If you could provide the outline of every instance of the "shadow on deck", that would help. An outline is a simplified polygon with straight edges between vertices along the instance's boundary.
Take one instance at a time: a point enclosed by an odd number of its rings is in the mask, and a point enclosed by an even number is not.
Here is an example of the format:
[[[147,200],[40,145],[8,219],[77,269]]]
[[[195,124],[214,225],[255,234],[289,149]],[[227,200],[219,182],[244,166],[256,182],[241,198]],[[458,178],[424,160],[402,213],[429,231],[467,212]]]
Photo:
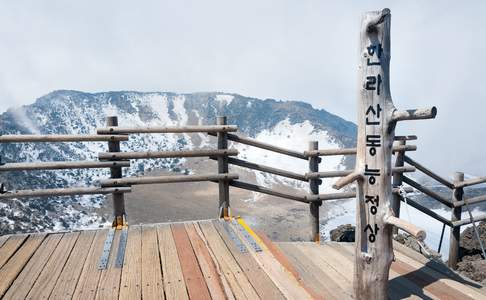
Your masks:
[[[273,243],[265,237],[256,235],[240,218],[229,221],[212,220],[193,222],[131,226],[128,230],[111,231],[107,229],[59,233],[0,236],[0,298],[7,299],[165,299],[286,299],[348,299],[352,297],[353,244],[327,242],[320,245],[306,242],[289,242]],[[396,261],[391,265],[389,294],[392,299],[416,298],[433,299],[486,299],[486,295],[481,286],[464,279],[440,263],[430,261],[409,249],[397,244],[395,248]]]

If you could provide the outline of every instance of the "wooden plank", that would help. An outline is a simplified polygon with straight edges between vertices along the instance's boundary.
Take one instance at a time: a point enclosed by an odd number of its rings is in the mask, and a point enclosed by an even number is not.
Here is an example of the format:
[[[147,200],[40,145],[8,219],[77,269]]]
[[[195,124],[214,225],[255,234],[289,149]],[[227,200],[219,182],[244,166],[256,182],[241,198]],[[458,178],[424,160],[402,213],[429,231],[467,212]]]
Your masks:
[[[154,184],[176,183],[185,182],[212,181],[229,180],[238,179],[238,174],[230,173],[223,173],[225,174],[187,175],[172,175],[150,176],[146,176],[130,177],[109,179],[100,181],[101,187],[112,187],[117,186],[121,189],[121,186],[133,185]]]
[[[141,299],[142,295],[141,285],[142,271],[142,256],[141,249],[142,245],[141,236],[141,226],[130,226],[128,233],[128,237],[122,274],[120,286],[120,292],[119,299]]]
[[[78,299],[82,300],[89,299],[94,299],[96,295],[96,291],[98,284],[101,272],[98,268],[98,262],[100,257],[102,253],[104,242],[106,238],[108,231],[107,229],[97,231],[87,257],[85,263],[74,292],[73,299]]]
[[[159,244],[159,250],[162,263],[162,270],[165,294],[167,299],[189,299],[183,274],[180,261],[179,262],[178,251],[174,239],[172,235],[171,226],[167,224],[163,225],[160,225],[157,229]],[[192,281],[192,278],[187,278],[187,281]],[[189,244],[189,250],[191,249]]]
[[[258,232],[258,234],[252,233],[255,235],[251,235],[260,243],[261,248],[265,248],[267,251],[271,252],[272,256],[283,266],[285,270],[291,274],[299,283],[313,298],[317,299],[320,297],[317,295],[315,295],[313,288],[306,283],[300,274],[298,270],[284,252],[274,243],[262,232]]]
[[[18,278],[19,273],[23,270],[24,266],[28,263],[32,256],[44,239],[46,235],[44,234],[32,234],[22,246],[0,270],[0,299],[4,295],[6,291],[11,292],[9,291],[15,292],[22,289],[29,291],[29,290],[33,283],[20,285],[14,283],[11,287],[12,282]],[[27,276],[34,276],[30,273],[26,273]],[[6,296],[5,298],[8,299],[15,298]],[[19,279],[21,280],[25,275],[25,274]],[[18,297],[21,299],[22,297]]]
[[[262,249],[262,251],[256,251],[251,248],[249,242],[244,238],[246,244],[251,250],[250,252],[264,270],[284,295],[286,298],[297,299],[311,299],[312,297],[305,287],[299,281],[299,277],[295,276],[296,272],[288,271],[293,269],[281,264],[279,259],[273,256],[273,252],[268,249],[266,245],[244,221],[243,219],[237,219],[237,222],[252,236]],[[243,235],[239,232],[241,239]]]
[[[213,225],[216,229],[224,242],[252,285],[262,300],[263,299],[284,299],[284,296],[278,288],[259,265],[249,252],[242,253],[235,245],[235,244],[231,239],[227,232],[223,227],[220,221],[213,221]]]
[[[464,277],[450,269],[444,264],[428,259],[421,254],[399,243],[394,241],[393,245],[396,253],[397,251],[404,254],[409,257],[418,262],[425,265],[430,268],[458,282],[476,290],[486,296],[486,292],[483,286],[469,279]]]
[[[116,255],[120,239],[121,230],[115,230],[115,233],[113,241],[111,245],[107,268],[102,270],[101,271],[100,279],[98,285],[95,299],[118,299],[120,284],[121,272],[121,268],[115,267]]]
[[[0,249],[3,245],[8,239],[10,235],[2,235],[4,236],[0,236]]]
[[[10,257],[14,255],[17,250],[18,249],[19,249],[23,242],[27,239],[28,235],[13,235],[8,239],[0,249],[0,268],[8,261]]]
[[[400,273],[396,271],[393,266],[390,268],[389,277],[389,283],[388,292],[392,298],[398,298],[431,299],[437,299],[434,295],[418,286],[417,284],[407,278],[403,277]],[[354,249],[351,242],[350,245],[345,245],[345,243],[327,243],[338,249],[337,251],[342,254],[354,259]]]
[[[71,232],[63,235],[61,240],[47,262],[32,288],[27,295],[27,299],[45,299],[49,297],[64,266],[79,235],[79,232]]]
[[[26,264],[25,267],[17,262],[12,262],[12,267],[19,269],[20,273],[10,287],[4,297],[8,299],[25,299],[31,288],[47,262],[50,256],[63,236],[63,234],[51,234],[43,240],[42,244],[38,247],[36,251]]]
[[[317,299],[352,299],[352,292],[343,290],[334,282],[332,277],[331,277],[322,270],[316,266],[314,262],[300,250],[296,247],[296,243],[278,243],[278,247],[284,251],[284,252],[298,272],[303,284],[313,291],[312,296]]]
[[[49,299],[62,299],[71,298],[73,295],[78,281],[96,233],[95,231],[91,230],[87,231],[82,231],[79,236],[66,264],[59,277]]]
[[[158,245],[156,228],[152,226],[142,226],[142,299],[164,299],[163,281],[161,269]]]
[[[229,251],[212,225],[210,221],[202,221],[198,223],[200,229],[203,233],[206,240],[208,242],[209,248],[214,254],[216,261],[220,266],[221,270],[223,270],[225,278],[230,286],[233,294],[236,299],[258,299],[258,295]]]
[[[402,253],[398,251],[395,251],[395,255],[396,259],[414,268],[427,275],[432,277],[448,286],[448,287],[464,293],[467,297],[463,298],[465,299],[468,297],[474,299],[486,298],[486,296],[481,293],[476,289],[469,287],[466,285],[452,279],[436,271],[429,267],[418,262]]]
[[[186,223],[185,228],[190,240],[197,259],[210,293],[212,299],[216,300],[235,299],[224,276],[215,263],[215,259],[213,259],[209,251],[207,243],[204,238],[202,232],[198,232],[199,226],[195,227],[193,223]]]
[[[315,264],[322,270],[332,278],[336,285],[338,285],[342,290],[347,291],[352,291],[352,281],[353,267],[351,261],[346,259],[341,261],[340,264],[336,265],[335,260],[331,260],[329,257],[329,250],[324,248],[319,250],[302,243],[298,243],[296,246],[305,256],[312,257]]]
[[[172,232],[180,263],[181,268],[183,273],[189,296],[192,299],[196,298],[199,299],[211,299],[208,288],[206,284],[188,237],[183,224],[180,223],[171,225]]]
[[[60,188],[50,189],[28,190],[19,190],[0,194],[0,200],[6,199],[19,198],[40,197],[57,196],[76,195],[101,194],[122,193],[131,192],[131,188],[127,187],[108,188],[90,187],[77,187],[73,188]]]

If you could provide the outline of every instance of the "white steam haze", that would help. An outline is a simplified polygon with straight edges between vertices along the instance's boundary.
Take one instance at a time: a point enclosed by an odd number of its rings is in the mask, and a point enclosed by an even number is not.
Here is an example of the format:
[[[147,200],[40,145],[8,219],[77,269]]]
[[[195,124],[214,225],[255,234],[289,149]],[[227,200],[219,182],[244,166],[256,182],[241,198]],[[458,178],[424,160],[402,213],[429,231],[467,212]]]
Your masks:
[[[486,3],[482,1],[291,1],[277,0],[217,1],[213,0],[131,1],[27,1],[0,1],[0,111],[31,103],[37,98],[57,89],[72,89],[90,92],[118,90],[192,92],[201,91],[217,91],[232,92],[254,97],[305,101],[352,121],[356,120],[357,51],[360,16],[365,11],[389,7],[392,12],[392,42],[391,87],[396,107],[404,109],[436,105],[438,110],[437,120],[399,123],[398,133],[419,135],[418,151],[412,155],[433,169],[445,174],[460,170],[473,175],[486,175],[485,147],[486,143],[486,90],[484,81],[486,77]]]

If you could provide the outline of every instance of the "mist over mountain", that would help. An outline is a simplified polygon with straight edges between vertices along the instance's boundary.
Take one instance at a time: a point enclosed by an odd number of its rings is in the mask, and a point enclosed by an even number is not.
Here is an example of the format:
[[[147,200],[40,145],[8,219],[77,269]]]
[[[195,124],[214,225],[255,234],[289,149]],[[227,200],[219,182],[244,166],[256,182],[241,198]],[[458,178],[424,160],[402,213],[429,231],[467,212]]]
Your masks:
[[[239,133],[294,150],[305,151],[310,140],[318,140],[321,148],[354,147],[356,137],[356,125],[322,109],[314,109],[310,104],[294,101],[263,100],[234,94],[213,92],[207,93],[178,94],[167,92],[153,92],[147,93],[127,91],[117,92],[87,93],[76,91],[60,90],[39,98],[33,104],[10,110],[0,115],[0,134],[91,134],[96,132],[96,128],[105,126],[105,117],[113,115],[118,115],[120,126],[174,126],[181,125],[214,124],[217,116],[227,116],[229,124],[237,125]],[[106,218],[91,211],[104,203],[105,196],[88,196],[61,197],[9,200],[0,202],[0,235],[11,232],[62,229],[95,226],[106,222]],[[84,143],[44,143],[4,144],[0,145],[1,162],[61,161],[68,160],[97,160],[97,153],[107,151],[107,144],[100,142]],[[70,170],[11,172],[0,173],[0,180],[11,190],[81,186],[92,186],[98,180],[109,176],[109,171],[100,169]],[[155,134],[130,136],[130,142],[122,142],[122,151],[174,150],[215,147],[214,139],[205,134]],[[235,143],[232,147],[239,149],[241,158],[302,173],[306,172],[308,163]],[[126,176],[140,174],[152,170],[164,170],[186,173],[193,172],[183,166],[185,159],[159,159],[155,160],[132,160],[131,167],[124,170]],[[327,170],[342,169],[351,162],[339,156],[322,158]],[[268,185],[286,180],[255,171],[258,184]],[[322,190],[330,190],[330,183],[325,180]],[[287,182],[297,189],[303,188],[294,182]]]

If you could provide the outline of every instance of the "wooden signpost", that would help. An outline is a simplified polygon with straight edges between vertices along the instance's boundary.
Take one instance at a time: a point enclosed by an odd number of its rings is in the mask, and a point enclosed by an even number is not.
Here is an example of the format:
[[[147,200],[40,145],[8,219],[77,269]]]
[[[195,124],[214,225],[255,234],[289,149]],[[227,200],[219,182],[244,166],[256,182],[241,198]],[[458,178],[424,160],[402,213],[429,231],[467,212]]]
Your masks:
[[[366,12],[363,16],[360,35],[360,52],[359,79],[357,156],[355,170],[349,175],[338,180],[334,186],[338,189],[357,180],[356,232],[355,255],[354,290],[356,299],[387,299],[387,295],[389,271],[393,258],[392,235],[393,225],[411,234],[421,241],[425,238],[425,232],[413,225],[396,217],[391,209],[392,197],[392,149],[397,121],[434,118],[436,114],[436,108],[401,111],[397,110],[392,101],[390,90],[390,30],[391,16],[389,8],[381,11]]]

